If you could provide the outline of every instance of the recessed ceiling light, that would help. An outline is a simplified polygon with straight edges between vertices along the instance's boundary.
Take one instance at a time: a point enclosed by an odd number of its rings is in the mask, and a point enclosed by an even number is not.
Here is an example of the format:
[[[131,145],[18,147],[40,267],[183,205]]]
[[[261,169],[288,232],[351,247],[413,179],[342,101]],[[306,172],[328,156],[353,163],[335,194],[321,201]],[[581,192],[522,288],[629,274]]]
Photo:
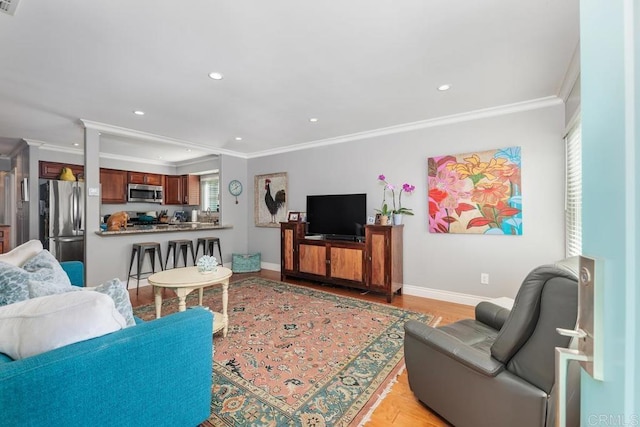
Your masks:
[[[78,146],[81,144],[77,143],[73,143],[73,145],[77,147]]]
[[[221,80],[223,79],[223,75],[221,73],[217,72],[212,72],[208,74],[211,79],[217,80]]]
[[[450,89],[451,87],[451,85],[449,84],[442,84],[444,85],[440,85],[437,89],[440,91],[446,91]]]
[[[145,114],[144,111],[139,110],[135,110],[133,113],[136,115],[143,116]]]
[[[309,118],[309,121],[314,123],[317,122],[318,122],[318,118],[312,117],[313,118]]]
[[[237,141],[240,141],[244,138],[240,137],[235,137],[236,142]]]
[[[189,148],[186,149],[187,152],[191,152],[193,150]]]

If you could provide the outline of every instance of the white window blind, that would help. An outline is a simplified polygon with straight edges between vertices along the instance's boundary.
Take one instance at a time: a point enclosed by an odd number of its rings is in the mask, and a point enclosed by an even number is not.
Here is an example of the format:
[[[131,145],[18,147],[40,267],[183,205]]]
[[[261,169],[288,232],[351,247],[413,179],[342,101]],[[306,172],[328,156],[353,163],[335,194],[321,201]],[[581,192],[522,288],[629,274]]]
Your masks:
[[[566,255],[568,257],[582,254],[582,165],[581,130],[581,121],[577,120],[568,133],[565,138],[566,148],[566,178],[565,203]]]
[[[220,204],[219,201],[219,177],[218,173],[213,175],[208,175],[202,176],[200,181],[201,185],[201,208],[206,211],[206,210],[210,210],[213,212],[219,211]]]

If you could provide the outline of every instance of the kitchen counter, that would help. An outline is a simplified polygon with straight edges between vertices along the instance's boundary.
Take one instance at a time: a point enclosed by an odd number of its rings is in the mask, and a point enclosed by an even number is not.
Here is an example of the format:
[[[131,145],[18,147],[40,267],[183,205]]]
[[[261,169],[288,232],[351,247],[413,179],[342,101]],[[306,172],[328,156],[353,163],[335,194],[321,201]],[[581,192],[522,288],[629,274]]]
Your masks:
[[[96,231],[95,234],[102,236],[111,236],[126,235],[146,233],[184,232],[195,231],[230,229],[234,227],[231,225],[216,225],[209,223],[198,223],[184,222],[186,223],[147,225],[139,225],[131,226],[119,231]]]

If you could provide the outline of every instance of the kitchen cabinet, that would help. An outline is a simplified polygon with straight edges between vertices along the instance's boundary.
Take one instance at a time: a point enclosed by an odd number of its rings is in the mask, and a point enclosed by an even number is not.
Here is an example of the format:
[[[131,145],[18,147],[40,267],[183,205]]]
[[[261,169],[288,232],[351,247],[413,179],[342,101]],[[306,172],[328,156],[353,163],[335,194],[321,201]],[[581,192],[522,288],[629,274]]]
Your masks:
[[[281,226],[281,279],[283,280],[288,276],[372,291],[385,294],[388,302],[391,302],[394,294],[401,294],[403,278],[402,237],[403,226],[384,226],[366,225],[364,241],[350,241],[309,238],[305,237],[305,223],[283,222]]]
[[[63,168],[66,167],[70,168],[77,180],[79,173],[82,177],[84,174],[84,166],[80,165],[70,164],[54,162],[43,161],[39,161],[39,178],[44,179],[51,179],[55,180],[59,179],[59,177]]]
[[[2,254],[10,251],[11,247],[10,246],[10,230],[11,230],[9,225],[0,225],[0,254]]]
[[[182,195],[184,205],[196,206],[200,204],[200,177],[197,175],[181,175]]]
[[[127,202],[127,172],[122,170],[100,168],[101,200],[105,204],[122,204]]]
[[[135,184],[141,184],[154,185],[163,186],[163,175],[143,172],[137,172],[130,171],[128,174],[128,183]]]
[[[181,205],[182,203],[181,192],[182,194],[182,181],[181,176],[177,176],[165,175],[165,181],[163,191],[164,204],[169,205]]]
[[[189,205],[196,206],[200,204],[200,180],[198,175],[176,175],[174,176],[166,175],[164,182],[164,204],[175,205]]]

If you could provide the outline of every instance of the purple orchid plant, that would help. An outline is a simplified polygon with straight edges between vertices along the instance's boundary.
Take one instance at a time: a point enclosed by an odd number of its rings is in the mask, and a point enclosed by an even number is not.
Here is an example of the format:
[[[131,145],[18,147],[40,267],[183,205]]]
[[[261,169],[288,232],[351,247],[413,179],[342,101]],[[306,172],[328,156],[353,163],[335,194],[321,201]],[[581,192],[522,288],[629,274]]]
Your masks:
[[[383,196],[382,209],[376,211],[384,215],[396,214],[413,215],[412,209],[402,207],[402,203],[401,201],[403,192],[410,194],[415,190],[415,186],[405,183],[400,188],[398,195],[398,203],[396,206],[395,195],[396,186],[387,182],[385,175],[380,174],[377,179],[384,184],[383,191]],[[390,211],[386,201],[386,190],[390,190],[392,194],[392,199],[393,209]]]

